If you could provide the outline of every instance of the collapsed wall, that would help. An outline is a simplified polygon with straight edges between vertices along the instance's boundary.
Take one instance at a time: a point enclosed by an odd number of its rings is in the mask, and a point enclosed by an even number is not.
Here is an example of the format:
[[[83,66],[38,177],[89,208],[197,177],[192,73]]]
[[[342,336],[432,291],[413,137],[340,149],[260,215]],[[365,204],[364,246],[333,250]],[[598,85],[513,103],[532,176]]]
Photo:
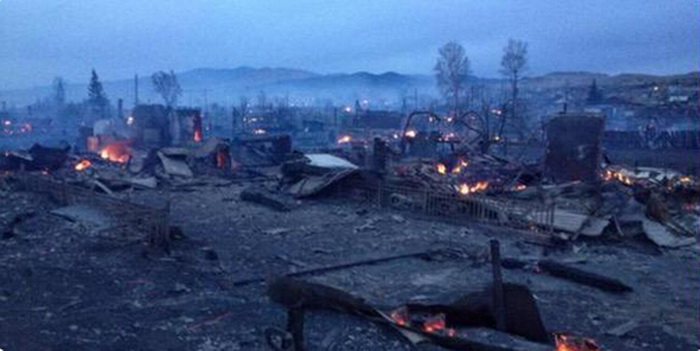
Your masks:
[[[595,182],[600,180],[602,155],[601,146],[605,120],[602,116],[595,114],[561,114],[551,118],[547,126],[547,145],[545,155],[545,174],[552,180],[558,183],[572,181]]]

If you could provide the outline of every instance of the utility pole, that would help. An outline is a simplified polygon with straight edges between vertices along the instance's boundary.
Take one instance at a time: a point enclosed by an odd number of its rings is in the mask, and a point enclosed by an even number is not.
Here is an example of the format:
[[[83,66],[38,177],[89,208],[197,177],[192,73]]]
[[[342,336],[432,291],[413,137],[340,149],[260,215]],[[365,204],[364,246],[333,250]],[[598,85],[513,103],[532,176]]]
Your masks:
[[[134,98],[134,106],[138,106],[139,102],[139,90],[138,92],[139,85],[139,81],[137,73],[135,76],[134,83],[134,89],[135,93]]]

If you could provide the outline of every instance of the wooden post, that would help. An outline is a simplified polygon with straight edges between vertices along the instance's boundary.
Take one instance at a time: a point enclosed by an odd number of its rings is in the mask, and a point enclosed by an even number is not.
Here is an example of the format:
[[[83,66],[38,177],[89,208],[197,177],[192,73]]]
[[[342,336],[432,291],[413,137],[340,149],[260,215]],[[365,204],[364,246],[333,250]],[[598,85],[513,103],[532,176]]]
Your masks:
[[[491,240],[490,243],[493,278],[493,305],[494,315],[496,322],[496,328],[501,331],[506,331],[505,310],[504,293],[501,270],[500,246],[498,240]]]
[[[293,351],[304,351],[304,309],[299,307],[288,308],[287,321],[287,331],[292,335],[293,339]]]

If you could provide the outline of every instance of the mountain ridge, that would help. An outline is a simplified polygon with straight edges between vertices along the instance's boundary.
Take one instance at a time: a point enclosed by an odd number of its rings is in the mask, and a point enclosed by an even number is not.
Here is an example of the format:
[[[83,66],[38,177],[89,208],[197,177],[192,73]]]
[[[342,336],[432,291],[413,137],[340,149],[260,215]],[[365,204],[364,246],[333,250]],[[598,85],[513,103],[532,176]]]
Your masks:
[[[364,71],[349,73],[334,73],[324,74],[302,69],[282,67],[263,67],[240,66],[232,68],[222,68],[200,67],[176,73],[184,92],[191,99],[198,99],[197,95],[207,94],[210,101],[233,101],[244,95],[251,97],[264,92],[271,95],[298,95],[310,99],[356,99],[360,96],[369,96],[385,99],[391,99],[410,91],[418,90],[423,94],[436,94],[434,76],[426,74],[404,74],[393,71],[375,73]],[[594,78],[601,86],[610,85],[625,85],[678,82],[685,84],[697,83],[700,79],[700,71],[669,75],[658,75],[634,73],[627,73],[612,75],[601,73],[581,71],[559,71],[537,76],[524,77],[524,83],[551,88],[563,86],[578,86],[590,84]],[[5,101],[17,105],[28,104],[50,95],[52,87],[48,86],[0,91],[0,101]],[[134,79],[120,79],[102,82],[109,98],[114,100],[121,98],[127,101],[134,98]],[[69,100],[80,101],[85,98],[87,90],[87,82],[67,84],[67,96]],[[150,77],[141,77],[139,81],[140,85],[140,101],[158,100],[150,84]],[[501,82],[500,78],[472,77],[473,81],[489,84]]]

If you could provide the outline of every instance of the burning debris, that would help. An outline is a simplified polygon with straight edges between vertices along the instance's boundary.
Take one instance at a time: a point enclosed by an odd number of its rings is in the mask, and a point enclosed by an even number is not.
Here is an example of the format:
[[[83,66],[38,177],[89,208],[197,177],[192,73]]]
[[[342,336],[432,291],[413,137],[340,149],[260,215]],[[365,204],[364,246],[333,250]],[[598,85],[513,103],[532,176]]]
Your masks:
[[[92,162],[91,161],[87,159],[84,159],[75,164],[74,169],[77,171],[83,171],[90,167],[92,164]]]
[[[601,350],[593,339],[587,338],[576,337],[558,333],[555,333],[555,340],[556,346],[555,351],[597,351]]]
[[[469,194],[481,192],[487,189],[489,185],[489,181],[480,181],[475,184],[470,186],[470,185],[466,183],[462,183],[457,186],[456,188],[459,193],[463,195],[467,195]]]
[[[100,150],[99,154],[102,159],[117,163],[127,163],[131,156],[131,150],[129,141],[115,141],[105,146]]]
[[[318,230],[284,223],[296,216],[303,216],[309,207],[324,208],[322,196],[338,197],[339,201],[330,201],[339,218],[349,218],[338,231],[349,226],[354,238],[373,235],[362,247],[373,248],[397,230],[413,240],[469,240],[470,234],[432,230],[413,237],[414,217],[429,218],[435,227],[440,222],[476,223],[520,230],[528,244],[544,246],[549,251],[585,250],[588,236],[597,240],[643,238],[663,248],[678,248],[693,244],[699,214],[700,184],[695,177],[667,170],[614,164],[608,160],[592,168],[586,149],[567,145],[583,154],[580,177],[538,162],[525,162],[484,152],[453,131],[443,131],[437,134],[409,128],[401,134],[394,131],[370,138],[355,130],[327,136],[331,148],[303,153],[292,148],[290,136],[256,133],[254,128],[231,141],[218,138],[202,138],[201,129],[182,134],[184,142],[176,145],[164,144],[150,132],[161,131],[158,123],[147,128],[148,117],[139,113],[128,126],[137,132],[130,137],[103,135],[87,140],[93,143],[87,152],[68,154],[68,150],[40,148],[6,152],[2,165],[13,165],[6,169],[42,172],[45,179],[80,189],[107,202],[167,193],[168,203],[182,213],[204,208],[217,208],[220,199],[230,212],[251,211],[227,217],[224,227],[246,228],[243,221],[251,220],[249,236],[280,239],[306,237],[324,237]],[[270,288],[285,291],[270,294],[272,300],[290,308],[290,320],[304,320],[298,304],[288,304],[298,294],[303,302],[302,309],[321,308],[356,314],[400,331],[411,343],[418,340],[457,350],[494,349],[533,350],[582,351],[600,349],[592,339],[547,332],[541,316],[552,318],[552,313],[540,315],[539,305],[551,298],[537,285],[546,279],[593,288],[589,290],[602,294],[634,294],[633,279],[570,263],[575,257],[560,255],[557,260],[534,257],[503,258],[499,264],[528,285],[495,281],[483,288],[456,292],[448,301],[396,299],[381,308],[330,286],[311,286],[302,281],[272,282]],[[352,267],[355,263],[317,267],[306,261],[334,251],[324,248],[299,260],[289,253],[279,253],[270,261],[292,263],[291,277]],[[93,212],[69,206],[53,213],[70,212],[74,221],[101,218]],[[480,257],[451,252],[431,257],[430,262],[451,261],[461,254],[474,261],[475,268],[484,261]],[[268,213],[281,223],[274,228],[264,228],[267,223],[254,217]],[[8,228],[9,238],[21,236],[21,223]],[[232,283],[232,287],[266,280],[253,277]],[[348,200],[358,200],[365,208],[348,210]],[[391,217],[373,213],[381,206],[391,210]],[[260,243],[246,237],[243,246],[254,247]],[[404,286],[403,294],[416,287]],[[406,142],[406,152],[401,151],[401,142]],[[194,208],[183,210],[192,200]],[[103,227],[119,226],[118,221]],[[381,258],[369,262],[386,262]]]

